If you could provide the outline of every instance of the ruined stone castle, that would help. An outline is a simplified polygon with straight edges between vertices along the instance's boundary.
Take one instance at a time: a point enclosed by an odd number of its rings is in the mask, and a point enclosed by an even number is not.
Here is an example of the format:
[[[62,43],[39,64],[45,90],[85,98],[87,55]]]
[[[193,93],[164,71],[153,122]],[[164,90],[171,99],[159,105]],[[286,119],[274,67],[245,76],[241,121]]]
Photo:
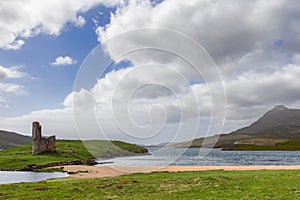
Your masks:
[[[35,121],[32,125],[32,155],[34,155],[45,152],[55,152],[56,150],[56,140],[55,136],[47,137],[49,138],[43,137],[42,136],[42,128],[40,124],[40,123]]]

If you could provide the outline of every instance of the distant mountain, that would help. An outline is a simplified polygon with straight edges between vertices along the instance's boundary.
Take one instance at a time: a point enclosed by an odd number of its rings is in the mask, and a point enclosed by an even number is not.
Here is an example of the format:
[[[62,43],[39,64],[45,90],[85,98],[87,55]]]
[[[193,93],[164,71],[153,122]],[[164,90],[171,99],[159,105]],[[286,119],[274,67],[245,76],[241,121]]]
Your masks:
[[[238,130],[233,132],[233,133],[246,134],[257,134],[278,133],[286,133],[284,134],[295,133],[300,132],[300,110],[298,109],[289,109],[282,105],[280,105],[275,107],[262,116],[261,118],[249,126]]]
[[[0,130],[0,149],[5,149],[21,145],[26,144],[28,144],[32,142],[32,141],[31,137],[27,136],[26,136],[12,132],[4,131],[5,130]]]
[[[205,138],[205,142],[203,144],[204,138],[201,138],[190,141],[175,144],[170,146],[174,147],[211,147],[228,149],[232,149],[239,148],[246,145],[263,146],[274,146],[278,143],[290,141],[300,138],[300,109],[289,109],[282,105],[280,105],[275,107],[266,113],[259,119],[255,122],[249,126],[239,129],[228,134],[224,134]]]

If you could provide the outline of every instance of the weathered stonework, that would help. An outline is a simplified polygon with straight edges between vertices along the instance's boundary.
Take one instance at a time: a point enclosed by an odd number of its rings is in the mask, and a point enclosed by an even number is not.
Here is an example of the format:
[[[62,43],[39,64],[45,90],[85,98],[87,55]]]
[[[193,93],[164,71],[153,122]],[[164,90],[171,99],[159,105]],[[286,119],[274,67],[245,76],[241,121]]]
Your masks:
[[[47,137],[49,138],[42,137],[42,131],[41,124],[40,126],[39,122],[33,122],[32,127],[32,140],[33,138],[32,147],[32,155],[35,155],[44,152],[55,152],[56,150],[56,140],[55,136]]]

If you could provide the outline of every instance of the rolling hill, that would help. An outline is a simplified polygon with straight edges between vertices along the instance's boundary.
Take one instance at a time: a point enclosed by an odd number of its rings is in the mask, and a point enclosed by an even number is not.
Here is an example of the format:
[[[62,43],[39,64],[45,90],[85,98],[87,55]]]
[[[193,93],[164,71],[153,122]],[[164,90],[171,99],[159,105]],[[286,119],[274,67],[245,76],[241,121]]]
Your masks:
[[[276,150],[274,149],[289,150],[300,150],[299,138],[300,138],[300,109],[289,109],[282,105],[275,106],[275,107],[266,113],[260,118],[249,126],[239,129],[228,134],[224,134],[210,137],[206,138],[204,143],[204,138],[196,139],[192,141],[182,142],[170,146],[172,147],[210,147],[228,149],[253,150],[265,149],[269,149]],[[289,142],[289,144],[294,144],[291,146],[283,145],[284,147],[280,144],[285,144],[285,142]]]
[[[0,130],[0,149],[5,149],[13,147],[22,145],[31,143],[32,141],[31,137],[27,136],[26,136],[12,132],[4,131],[5,130]]]

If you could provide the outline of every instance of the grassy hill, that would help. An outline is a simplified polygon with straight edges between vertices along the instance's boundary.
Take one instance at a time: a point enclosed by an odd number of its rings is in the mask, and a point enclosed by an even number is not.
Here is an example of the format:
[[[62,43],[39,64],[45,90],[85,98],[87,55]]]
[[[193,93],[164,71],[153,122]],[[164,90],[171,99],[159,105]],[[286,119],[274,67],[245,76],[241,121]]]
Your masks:
[[[82,161],[90,159],[94,157],[99,157],[105,158],[110,157],[127,156],[134,155],[142,153],[147,153],[147,149],[133,144],[129,144],[124,142],[118,141],[111,141],[97,140],[85,141],[85,145],[89,145],[89,149],[92,149],[92,153],[88,151],[80,140],[58,140],[56,144],[57,146],[57,152],[53,153],[44,153],[33,156],[31,153],[31,144],[16,147],[1,151],[0,152],[0,170],[19,170],[26,166],[31,164],[42,165],[50,163],[61,162],[68,162],[76,160],[80,160]]]
[[[228,134],[218,135],[206,138],[199,138],[191,141],[183,142],[171,145],[170,146],[175,148],[182,147],[210,147],[237,150],[300,150],[300,143],[297,142],[300,137],[300,109],[289,109],[281,105],[275,107],[249,126],[242,128]]]
[[[22,135],[13,132],[3,131],[5,130],[0,130],[0,149],[5,149],[17,146],[31,143],[32,141],[31,137]]]

